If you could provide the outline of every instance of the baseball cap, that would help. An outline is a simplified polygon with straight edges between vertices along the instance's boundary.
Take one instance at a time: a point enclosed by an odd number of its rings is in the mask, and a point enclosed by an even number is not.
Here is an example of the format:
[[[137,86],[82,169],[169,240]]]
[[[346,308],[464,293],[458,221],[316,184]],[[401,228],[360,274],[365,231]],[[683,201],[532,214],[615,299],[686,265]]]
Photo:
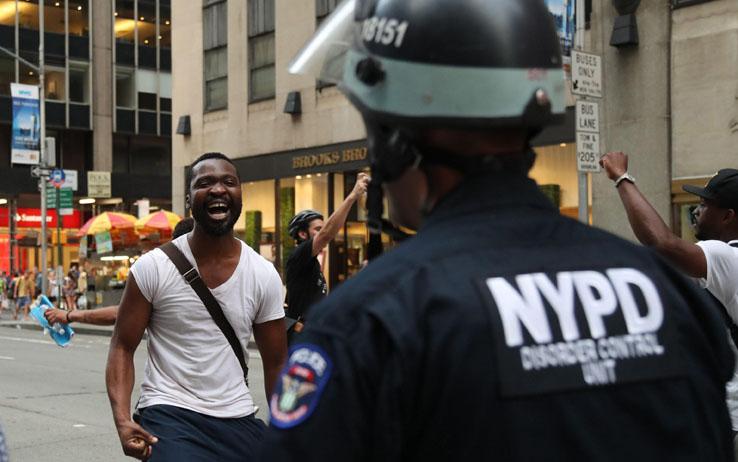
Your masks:
[[[703,198],[712,200],[718,203],[721,207],[734,209],[738,210],[738,169],[727,168],[719,170],[717,174],[710,179],[704,188],[690,185],[685,185],[682,187],[685,191]]]

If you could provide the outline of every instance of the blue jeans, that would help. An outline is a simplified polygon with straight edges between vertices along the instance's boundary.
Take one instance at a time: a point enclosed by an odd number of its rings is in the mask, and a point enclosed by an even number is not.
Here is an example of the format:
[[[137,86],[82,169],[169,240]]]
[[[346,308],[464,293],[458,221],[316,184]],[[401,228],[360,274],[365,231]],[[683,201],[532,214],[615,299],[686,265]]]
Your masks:
[[[153,462],[186,462],[190,461],[239,462],[253,460],[266,428],[265,423],[252,415],[240,418],[216,418],[185,409],[167,405],[156,405],[139,409],[140,423],[144,428],[159,439],[152,449],[152,454],[148,461]]]

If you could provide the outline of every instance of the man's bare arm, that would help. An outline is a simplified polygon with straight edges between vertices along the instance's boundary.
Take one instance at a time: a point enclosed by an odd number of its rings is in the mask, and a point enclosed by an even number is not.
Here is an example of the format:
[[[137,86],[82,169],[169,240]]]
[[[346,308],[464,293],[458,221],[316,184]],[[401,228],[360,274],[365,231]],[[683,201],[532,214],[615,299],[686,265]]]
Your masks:
[[[57,322],[66,324],[68,318],[70,322],[77,322],[95,325],[114,325],[118,314],[118,306],[109,306],[101,308],[88,310],[76,310],[71,312],[63,310],[50,308],[44,311],[44,315],[49,323],[52,324]]]
[[[323,227],[313,240],[312,249],[312,255],[317,256],[322,250],[327,245],[334,239],[343,226],[350,210],[353,205],[366,191],[369,180],[369,176],[361,172],[357,177],[357,181],[352,191],[334,212],[325,222]]]
[[[701,278],[707,277],[707,262],[703,251],[699,246],[681,239],[672,232],[657,212],[635,185],[629,181],[623,180],[617,187],[618,192],[625,209],[631,227],[638,240],[645,245],[652,248],[661,254],[682,271],[692,277]],[[611,180],[616,180],[627,172],[627,155],[621,152],[612,152],[602,157],[600,163]]]
[[[286,361],[287,351],[286,331],[284,317],[276,320],[270,321],[260,324],[253,324],[253,330],[254,338],[260,353],[263,362],[265,390],[267,401],[269,401],[274,389],[275,384],[282,369]]]
[[[156,443],[156,439],[137,424],[131,420],[130,403],[135,377],[133,357],[136,349],[140,342],[150,317],[152,306],[145,298],[138,287],[133,274],[130,273],[119,308],[119,316],[112,335],[106,371],[106,385],[115,423],[124,452],[127,455],[144,460],[150,456],[152,449],[149,443]]]

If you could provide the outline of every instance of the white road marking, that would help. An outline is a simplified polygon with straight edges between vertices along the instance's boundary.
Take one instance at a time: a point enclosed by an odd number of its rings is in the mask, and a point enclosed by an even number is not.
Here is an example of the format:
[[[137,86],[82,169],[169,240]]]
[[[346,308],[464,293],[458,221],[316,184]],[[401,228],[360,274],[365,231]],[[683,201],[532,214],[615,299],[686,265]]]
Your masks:
[[[84,424],[74,424],[73,427],[76,428],[82,428],[87,426]]]
[[[38,344],[45,344],[56,345],[56,342],[50,339],[46,340],[23,338],[4,336],[0,336],[0,340],[6,340],[22,342]],[[83,345],[71,343],[68,346],[83,348],[89,349],[93,346],[90,345]]]
[[[0,359],[9,360],[15,360],[15,358],[13,357],[0,356]]]

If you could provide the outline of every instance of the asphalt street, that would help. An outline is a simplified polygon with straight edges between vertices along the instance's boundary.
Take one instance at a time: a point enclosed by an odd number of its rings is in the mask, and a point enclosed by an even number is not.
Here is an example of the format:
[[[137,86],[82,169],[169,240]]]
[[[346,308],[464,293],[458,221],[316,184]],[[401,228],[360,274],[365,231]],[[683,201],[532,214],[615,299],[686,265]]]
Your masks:
[[[76,334],[68,348],[60,348],[40,331],[2,326],[0,330],[0,419],[6,433],[11,462],[30,462],[52,460],[56,462],[76,461],[133,461],[122,454],[113,422],[105,387],[104,372],[110,337],[98,335]],[[262,367],[258,352],[249,350],[250,383],[256,404],[261,408],[258,417],[267,420],[266,401],[264,396]],[[145,342],[142,343],[135,356],[136,380],[132,402],[136,401],[146,356]]]

